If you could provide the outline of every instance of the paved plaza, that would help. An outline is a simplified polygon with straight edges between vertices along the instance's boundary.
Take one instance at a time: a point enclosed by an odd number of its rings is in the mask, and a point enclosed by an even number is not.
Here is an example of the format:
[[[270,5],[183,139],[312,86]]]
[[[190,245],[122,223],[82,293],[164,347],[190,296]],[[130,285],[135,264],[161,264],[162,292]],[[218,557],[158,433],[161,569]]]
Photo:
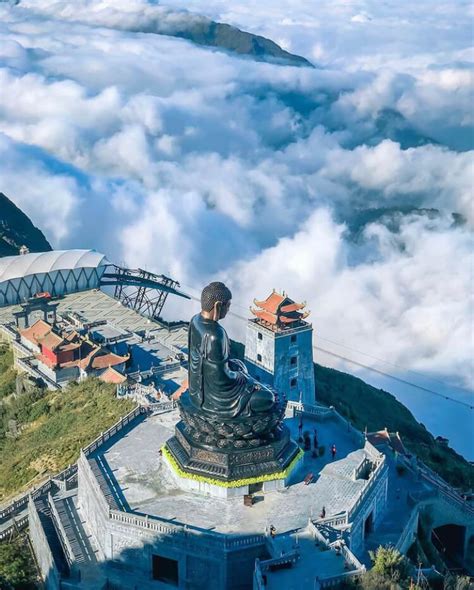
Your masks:
[[[133,430],[133,435],[128,435],[118,440],[97,456],[98,463],[109,481],[116,482],[116,500],[118,505],[139,512],[227,534],[261,533],[272,524],[281,532],[306,526],[309,518],[317,518],[324,506],[327,517],[348,510],[356,501],[367,481],[352,479],[352,471],[364,460],[365,452],[355,440],[353,433],[347,430],[339,421],[329,420],[322,422],[307,421],[308,429],[317,427],[319,443],[327,448],[324,455],[315,459],[307,452],[292,485],[281,491],[256,494],[256,502],[252,507],[244,506],[242,498],[220,499],[185,491],[180,488],[176,479],[159,455],[159,450],[173,433],[175,424],[179,419],[178,411],[147,418]],[[286,420],[294,438],[298,438],[298,418],[291,418]],[[332,444],[337,445],[337,455],[333,462],[329,449]],[[314,477],[312,484],[305,485],[304,479],[311,472]]]

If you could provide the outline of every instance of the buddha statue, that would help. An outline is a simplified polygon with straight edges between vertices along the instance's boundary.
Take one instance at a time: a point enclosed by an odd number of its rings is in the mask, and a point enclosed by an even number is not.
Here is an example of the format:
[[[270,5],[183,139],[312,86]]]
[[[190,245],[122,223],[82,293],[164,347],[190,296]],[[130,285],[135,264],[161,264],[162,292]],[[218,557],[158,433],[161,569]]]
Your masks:
[[[272,390],[261,384],[250,376],[243,362],[230,358],[230,343],[226,331],[218,322],[228,314],[232,296],[230,291],[222,282],[213,282],[205,287],[201,296],[201,311],[192,318],[189,328],[189,397],[191,404],[203,414],[223,421],[255,416],[263,416],[272,412],[276,403],[275,396]]]

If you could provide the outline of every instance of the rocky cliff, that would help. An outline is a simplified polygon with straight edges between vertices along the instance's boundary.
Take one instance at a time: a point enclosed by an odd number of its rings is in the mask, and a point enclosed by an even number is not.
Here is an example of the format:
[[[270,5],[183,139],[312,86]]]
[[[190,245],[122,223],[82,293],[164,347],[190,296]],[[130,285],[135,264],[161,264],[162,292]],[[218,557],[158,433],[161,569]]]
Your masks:
[[[53,249],[42,232],[36,228],[28,217],[2,193],[0,193],[0,256],[17,255],[22,244],[27,246],[30,251],[35,252],[48,251]]]

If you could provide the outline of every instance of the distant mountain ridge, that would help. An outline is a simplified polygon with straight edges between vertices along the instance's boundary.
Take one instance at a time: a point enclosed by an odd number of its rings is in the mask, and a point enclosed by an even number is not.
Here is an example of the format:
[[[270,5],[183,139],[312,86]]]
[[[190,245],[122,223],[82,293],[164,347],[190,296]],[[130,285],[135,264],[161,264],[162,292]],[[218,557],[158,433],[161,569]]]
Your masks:
[[[244,31],[228,24],[203,19],[200,23],[192,23],[187,27],[177,31],[172,35],[192,41],[197,44],[226,50],[241,55],[247,55],[257,59],[273,58],[292,65],[314,67],[310,62],[303,57],[286,51],[273,41],[265,37]]]
[[[313,64],[305,58],[285,50],[272,40],[262,36],[242,30],[230,24],[213,21],[208,17],[182,10],[174,10],[164,6],[152,5],[142,10],[132,10],[125,12],[117,10],[110,6],[107,10],[93,12],[82,9],[72,12],[67,9],[56,11],[54,7],[48,10],[39,9],[38,15],[48,15],[59,18],[64,18],[69,21],[117,30],[130,32],[162,35],[184,39],[199,45],[229,52],[242,56],[247,56],[259,61],[268,61],[283,65],[303,66],[314,68]],[[22,4],[15,0],[12,4]]]
[[[51,246],[44,235],[19,208],[2,193],[0,191],[0,256],[7,256],[19,254],[19,250],[24,244],[32,252],[39,252],[53,250]]]

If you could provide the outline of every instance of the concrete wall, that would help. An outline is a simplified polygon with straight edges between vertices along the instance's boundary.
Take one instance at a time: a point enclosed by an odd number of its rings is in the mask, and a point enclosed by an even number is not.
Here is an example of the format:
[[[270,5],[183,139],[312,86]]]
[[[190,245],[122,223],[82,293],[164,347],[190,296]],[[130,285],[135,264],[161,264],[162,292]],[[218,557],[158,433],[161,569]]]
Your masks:
[[[309,323],[304,327],[286,332],[277,333],[270,330],[253,321],[249,321],[247,327],[245,357],[250,373],[263,382],[271,385],[284,394],[292,401],[301,401],[306,404],[313,404],[315,400],[315,389],[312,342],[312,327]],[[296,363],[292,364],[292,359],[296,359]]]
[[[224,537],[219,538],[215,535],[184,528],[173,523],[161,525],[157,519],[149,519],[155,528],[160,530],[152,530],[146,527],[147,520],[134,514],[110,510],[86,457],[82,454],[78,462],[78,499],[82,519],[86,521],[86,528],[100,549],[99,559],[106,562],[106,567],[123,572],[123,576],[130,578],[143,590],[169,588],[166,584],[152,580],[152,556],[157,555],[176,560],[178,564],[179,589],[208,590],[244,590],[251,587],[255,558],[266,556],[264,540],[259,544],[244,545],[230,548],[225,546]]]
[[[375,531],[383,518],[386,509],[388,485],[388,470],[384,470],[380,477],[379,481],[375,484],[373,489],[367,495],[357,512],[352,523],[350,538],[350,548],[356,555],[360,555],[363,550],[365,541],[364,532],[364,523],[371,513],[373,514],[373,526]]]
[[[46,590],[60,590],[60,577],[54,562],[53,557],[36,508],[33,500],[30,499],[28,507],[29,517],[29,534],[38,564],[40,568],[41,574],[44,581]]]

